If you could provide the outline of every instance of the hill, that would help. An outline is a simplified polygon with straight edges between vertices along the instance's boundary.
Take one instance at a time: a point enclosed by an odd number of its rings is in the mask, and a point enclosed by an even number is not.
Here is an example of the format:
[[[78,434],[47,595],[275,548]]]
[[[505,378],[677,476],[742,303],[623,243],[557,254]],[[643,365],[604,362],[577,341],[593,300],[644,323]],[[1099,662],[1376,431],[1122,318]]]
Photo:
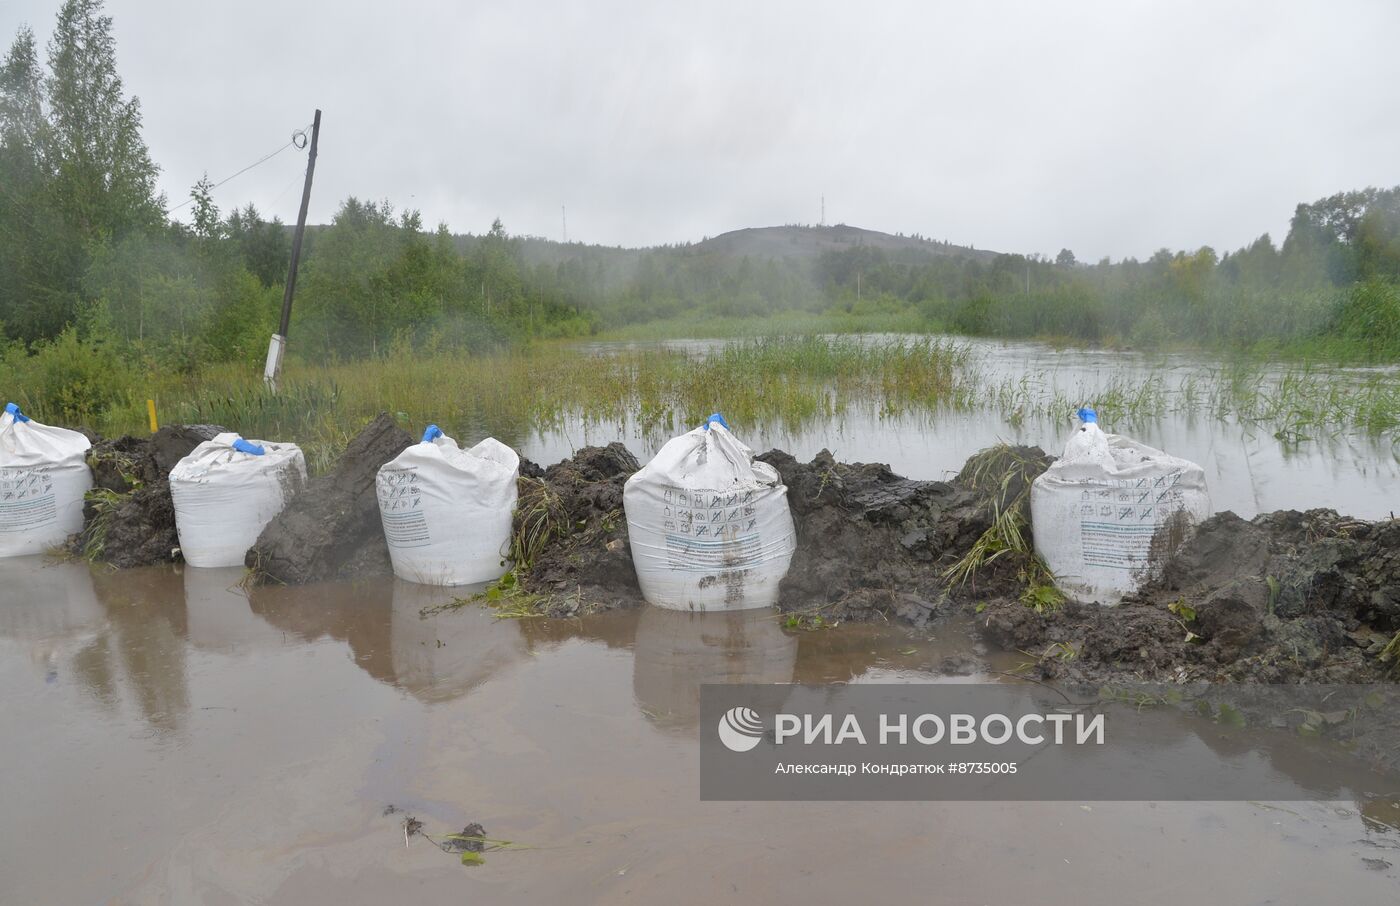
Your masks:
[[[892,259],[908,259],[934,257],[966,257],[982,260],[992,260],[997,253],[915,236],[896,235],[842,224],[831,226],[815,226],[793,225],[738,229],[703,241],[692,247],[697,252],[712,253],[739,258],[746,257],[758,259],[814,259],[828,251],[844,251],[856,246],[865,246],[883,251]]]
[[[737,260],[743,259],[810,262],[825,252],[839,252],[862,246],[883,251],[889,259],[909,263],[935,258],[964,258],[990,262],[998,253],[918,236],[893,234],[842,224],[831,226],[792,225],[745,228],[731,231],[693,243],[637,248],[569,243],[533,236],[515,237],[524,260],[530,265],[545,264],[552,266],[571,260],[606,260],[614,267],[630,273],[644,256],[654,252]],[[480,237],[473,234],[459,234],[454,237],[460,251],[469,253]]]

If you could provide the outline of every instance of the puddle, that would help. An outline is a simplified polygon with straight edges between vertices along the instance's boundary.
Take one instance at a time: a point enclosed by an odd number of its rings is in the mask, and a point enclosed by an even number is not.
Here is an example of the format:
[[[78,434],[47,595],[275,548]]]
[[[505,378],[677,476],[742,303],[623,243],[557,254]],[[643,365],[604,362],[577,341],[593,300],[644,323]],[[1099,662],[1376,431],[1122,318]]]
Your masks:
[[[793,633],[768,613],[693,615],[647,610],[571,620],[500,621],[474,607],[422,618],[419,610],[448,598],[441,591],[389,581],[243,591],[237,570],[145,569],[116,573],[24,559],[0,561],[0,724],[7,770],[0,772],[0,872],[9,902],[316,903],[471,900],[493,902],[829,902],[847,898],[963,902],[1393,902],[1400,862],[1400,807],[1361,796],[1368,779],[1271,743],[1262,756],[1314,801],[1278,803],[705,803],[698,801],[697,695],[700,682],[958,682],[991,680],[1020,657],[989,655],[965,625],[918,633],[872,624]],[[527,845],[468,870],[419,838],[405,849],[400,814],[384,815],[391,803],[442,834],[479,820],[491,836]]]

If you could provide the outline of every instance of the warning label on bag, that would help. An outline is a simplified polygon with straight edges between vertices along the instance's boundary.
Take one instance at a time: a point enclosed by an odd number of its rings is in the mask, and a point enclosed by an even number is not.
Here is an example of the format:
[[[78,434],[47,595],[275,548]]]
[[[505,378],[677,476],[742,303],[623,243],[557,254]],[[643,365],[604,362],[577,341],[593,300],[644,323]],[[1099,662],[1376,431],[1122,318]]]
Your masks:
[[[422,508],[421,489],[418,484],[416,469],[381,469],[377,477],[377,491],[386,541],[389,546],[397,548],[410,548],[427,546],[431,540],[426,518]]]
[[[753,490],[728,492],[684,489],[676,487],[663,488],[661,520],[661,530],[665,533],[701,540],[710,540],[718,538],[735,538],[743,534],[757,531],[757,519],[754,494]]]
[[[1183,472],[1175,471],[1164,475],[1117,480],[1082,490],[1079,508],[1083,558],[1085,565],[1121,569],[1137,569],[1148,560],[1153,539],[1160,525],[1184,506],[1184,496],[1179,487]]]
[[[26,469],[0,469],[0,532],[26,532],[55,521],[57,517],[57,504],[52,480],[47,468]]]

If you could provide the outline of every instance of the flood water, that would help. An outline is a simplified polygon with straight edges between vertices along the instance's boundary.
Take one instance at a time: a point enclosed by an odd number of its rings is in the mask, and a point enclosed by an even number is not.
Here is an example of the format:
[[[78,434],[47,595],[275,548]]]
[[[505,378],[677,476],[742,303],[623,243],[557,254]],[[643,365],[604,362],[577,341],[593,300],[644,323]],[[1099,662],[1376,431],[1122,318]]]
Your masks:
[[[1306,801],[1279,803],[705,803],[698,799],[697,690],[701,682],[919,682],[993,680],[1009,660],[985,651],[966,626],[918,634],[879,625],[790,634],[767,612],[694,616],[651,609],[570,621],[499,621],[477,607],[420,616],[449,593],[395,581],[242,591],[241,571],[161,568],[114,572],[24,558],[0,562],[0,725],[5,769],[0,772],[0,900],[9,903],[247,903],[626,902],[649,903],[913,901],[959,903],[1394,903],[1400,884],[1400,803],[1365,797],[1369,776],[1319,768],[1307,755],[1273,744],[1265,754]],[[404,846],[405,813],[436,837],[480,821],[490,836],[520,844],[470,868],[417,836]],[[948,658],[971,655],[979,662],[974,675],[947,676]]]
[[[1161,417],[1116,420],[1107,412],[1105,427],[1200,464],[1205,470],[1214,509],[1233,511],[1246,518],[1278,509],[1332,508],[1344,514],[1369,519],[1387,518],[1400,507],[1400,452],[1394,432],[1378,437],[1340,425],[1308,430],[1308,440],[1289,444],[1274,437],[1275,426],[1253,424],[1180,410]],[[888,415],[876,405],[851,404],[840,418],[795,428],[781,424],[734,425],[737,434],[756,452],[778,447],[805,461],[826,447],[844,462],[886,462],[899,474],[921,479],[946,479],[957,473],[972,453],[999,442],[1037,445],[1058,456],[1072,427],[1070,406],[1060,419],[1030,413],[1014,422],[992,411],[950,411]],[[1058,394],[1092,405],[1105,389],[1154,379],[1171,392],[1193,380],[1209,384],[1222,363],[1184,356],[1149,356],[1125,351],[1060,349],[1036,342],[994,342],[956,338],[952,341],[969,347],[989,386],[1022,381],[1037,398],[1053,398]],[[621,440],[644,462],[681,426],[661,431],[642,430],[633,419],[600,424],[573,418],[561,430],[527,433],[515,440],[524,455],[545,465],[567,457],[578,447]],[[1400,381],[1400,369],[1332,368],[1339,382],[1366,380],[1379,372]],[[656,343],[700,355],[726,342],[708,340]],[[862,337],[864,342],[898,342],[915,338],[883,335]],[[599,353],[631,344],[597,344],[586,348]]]

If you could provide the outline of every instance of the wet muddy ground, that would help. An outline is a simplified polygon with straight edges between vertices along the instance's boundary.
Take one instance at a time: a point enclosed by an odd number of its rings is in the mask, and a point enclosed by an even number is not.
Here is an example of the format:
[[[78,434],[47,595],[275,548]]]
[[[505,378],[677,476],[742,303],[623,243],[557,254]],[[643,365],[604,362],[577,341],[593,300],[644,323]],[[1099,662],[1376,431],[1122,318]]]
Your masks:
[[[0,562],[0,725],[7,769],[0,773],[0,871],[7,903],[658,902],[811,902],[889,900],[991,903],[1393,903],[1400,878],[1400,804],[1374,793],[1376,776],[1316,758],[1310,741],[1260,740],[1255,749],[1298,788],[1301,801],[1269,803],[706,803],[698,801],[697,702],[700,681],[959,682],[994,679],[1021,656],[990,651],[968,620],[915,629],[848,623],[831,630],[793,633],[768,612],[697,617],[643,608],[576,619],[496,620],[479,607],[420,616],[448,597],[443,591],[384,580],[241,589],[242,571],[159,567],[112,572],[24,559]],[[520,848],[486,853],[484,865],[469,867],[416,836],[404,845],[406,814],[436,837],[475,823]],[[1161,746],[1212,741],[1215,725],[1183,722]],[[1239,746],[1220,747],[1219,767],[1228,770]]]

